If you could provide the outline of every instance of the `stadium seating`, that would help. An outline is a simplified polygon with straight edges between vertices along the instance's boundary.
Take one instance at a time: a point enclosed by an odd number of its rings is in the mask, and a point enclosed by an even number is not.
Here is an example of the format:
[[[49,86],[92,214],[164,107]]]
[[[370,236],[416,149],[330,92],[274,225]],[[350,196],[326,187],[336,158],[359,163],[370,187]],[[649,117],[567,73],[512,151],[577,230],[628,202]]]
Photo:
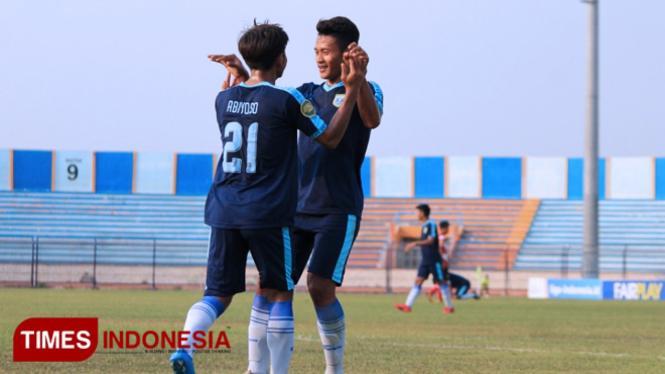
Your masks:
[[[416,204],[429,203],[432,209],[432,217],[436,220],[447,219],[455,223],[460,220],[464,227],[464,231],[455,249],[452,259],[451,266],[458,269],[475,269],[478,265],[490,269],[496,269],[504,266],[504,254],[509,240],[521,240],[527,231],[537,207],[538,200],[489,200],[467,199],[391,199],[369,198],[365,200],[365,209],[358,244],[363,246],[362,252],[355,247],[349,264],[374,268],[380,256],[380,251],[384,245],[380,241],[381,237],[385,238],[390,232],[389,222],[393,221],[399,224],[417,225],[414,209]],[[355,257],[360,252],[366,257],[360,259]]]
[[[157,265],[203,265],[206,261],[208,230],[202,221],[204,198],[166,195],[107,195],[83,193],[34,193],[0,192],[0,262],[30,262],[32,237],[39,237],[39,258],[40,262],[63,263],[91,263],[93,259],[94,239],[98,239],[97,246],[97,261],[101,263],[138,265],[152,264],[154,248]]]
[[[119,195],[72,193],[0,192],[0,262],[31,262],[32,237],[40,237],[39,258],[41,262],[91,262],[96,238],[98,262],[116,264],[153,264],[153,258],[158,265],[205,265],[209,231],[202,221],[204,198],[199,196],[133,194]],[[449,219],[454,225],[460,222],[465,227],[451,260],[451,267],[459,269],[473,269],[480,265],[487,269],[502,269],[506,264],[517,269],[540,270],[558,270],[562,268],[562,258],[566,257],[566,268],[572,270],[579,268],[582,236],[582,202],[566,200],[496,200],[458,199],[367,198],[358,238],[348,263],[349,268],[375,268],[381,264],[381,259],[390,240],[392,224],[418,225],[413,208],[420,203],[430,203],[434,220]],[[626,260],[630,271],[665,271],[665,201],[607,200],[601,202],[601,270],[620,270],[623,266],[625,245],[629,245]]]
[[[641,200],[605,200],[600,202],[600,270],[605,271],[618,271],[623,270],[625,252],[627,271],[665,271],[665,201]],[[581,201],[559,200],[543,200],[530,230],[518,254],[514,265],[515,269],[544,270],[558,270],[562,269],[579,270],[581,261],[583,229],[583,205]]]
[[[46,193],[0,192],[0,236],[4,239],[0,245],[0,261],[30,262],[32,237],[40,237],[40,261],[57,262],[92,262],[93,238],[98,238],[98,261],[116,264],[151,264],[155,248],[157,264],[174,265],[205,265],[209,229],[202,222],[204,198],[200,196],[155,195],[139,194],[113,195],[82,193]],[[390,199],[368,198],[359,234],[348,263],[351,268],[375,268],[379,263],[382,253],[390,239],[390,224],[397,219],[403,223],[415,225],[414,205],[423,202],[431,203],[434,219],[463,220],[466,232],[459,242],[453,260],[455,266],[469,268],[479,265],[497,268],[502,260],[501,253],[525,204],[522,200]]]

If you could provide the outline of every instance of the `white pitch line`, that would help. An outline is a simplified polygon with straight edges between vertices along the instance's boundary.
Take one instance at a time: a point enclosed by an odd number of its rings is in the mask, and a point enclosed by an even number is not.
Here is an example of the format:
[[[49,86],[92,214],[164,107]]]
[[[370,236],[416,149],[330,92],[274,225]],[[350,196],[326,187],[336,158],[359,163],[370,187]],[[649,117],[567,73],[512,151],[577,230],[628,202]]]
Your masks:
[[[506,351],[520,353],[532,353],[555,354],[570,354],[596,356],[603,357],[626,358],[632,357],[639,358],[649,358],[654,356],[633,356],[629,354],[619,354],[603,352],[575,351],[568,351],[546,350],[527,348],[518,348],[491,346],[471,346],[426,344],[402,343],[387,343],[377,342],[376,345],[400,347],[405,348],[420,348],[439,349],[462,350],[475,350],[498,351]],[[302,336],[296,336],[296,340],[310,342],[320,342],[320,340],[314,338]],[[657,359],[665,361],[665,357],[656,357]]]

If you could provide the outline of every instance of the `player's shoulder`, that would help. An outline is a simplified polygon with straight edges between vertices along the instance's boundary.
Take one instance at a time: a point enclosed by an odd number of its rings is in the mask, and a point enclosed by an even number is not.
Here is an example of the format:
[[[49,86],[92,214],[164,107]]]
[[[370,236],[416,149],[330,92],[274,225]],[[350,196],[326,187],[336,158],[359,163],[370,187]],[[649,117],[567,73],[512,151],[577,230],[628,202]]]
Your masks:
[[[289,97],[287,104],[287,110],[299,110],[306,117],[310,118],[316,116],[316,110],[314,106],[311,101],[307,98],[297,89],[293,87],[285,86],[272,86],[277,90],[282,92]]]
[[[383,103],[384,97],[383,92],[380,86],[376,82],[372,81],[368,81],[368,83],[374,95],[376,101],[379,107],[380,112],[383,116]]]
[[[232,100],[233,100],[241,95],[238,86],[237,86],[223,90],[219,92],[216,98],[216,105],[217,107],[222,106],[226,103]]]
[[[224,99],[222,98],[228,97],[236,93],[237,91],[237,86],[223,90],[220,91],[217,96],[217,100]]]
[[[308,82],[301,85],[296,89],[306,97],[311,97],[311,96],[315,91],[321,87],[321,85],[312,82]]]
[[[382,89],[378,83],[374,81],[368,81],[368,83],[373,91],[376,93],[380,93],[381,94],[383,93]]]
[[[285,95],[296,100],[299,104],[306,100],[305,96],[303,94],[299,89],[300,88],[296,88],[289,86],[280,86],[275,85],[273,88]]]

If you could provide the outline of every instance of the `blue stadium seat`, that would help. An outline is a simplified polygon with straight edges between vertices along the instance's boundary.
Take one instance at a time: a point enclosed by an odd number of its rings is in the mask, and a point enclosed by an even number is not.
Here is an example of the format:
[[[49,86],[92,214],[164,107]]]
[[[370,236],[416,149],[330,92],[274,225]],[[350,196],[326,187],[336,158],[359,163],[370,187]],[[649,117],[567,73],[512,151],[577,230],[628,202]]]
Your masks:
[[[600,202],[600,271],[622,271],[625,263],[628,271],[644,272],[665,271],[665,201],[641,200],[605,200]],[[514,265],[514,269],[537,270],[559,270],[564,267],[570,270],[579,270],[581,265],[583,229],[583,206],[581,201],[561,200],[542,200],[541,204],[530,230],[520,249]]]

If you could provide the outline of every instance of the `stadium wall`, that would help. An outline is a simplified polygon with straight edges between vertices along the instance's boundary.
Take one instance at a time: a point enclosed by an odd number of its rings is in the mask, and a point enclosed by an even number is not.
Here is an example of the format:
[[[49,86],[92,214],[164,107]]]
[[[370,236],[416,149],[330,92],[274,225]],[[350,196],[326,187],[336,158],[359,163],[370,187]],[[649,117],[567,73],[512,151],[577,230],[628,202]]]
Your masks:
[[[360,175],[366,197],[508,199],[560,199],[579,200],[583,198],[583,159],[560,157],[470,157],[466,156],[430,157],[365,157]],[[185,154],[138,152],[96,152],[64,151],[0,150],[0,191],[29,191],[82,192],[116,194],[140,193],[145,194],[206,195],[213,179],[217,158],[215,154]],[[665,158],[643,157],[610,157],[599,159],[599,195],[601,199],[648,199],[665,200]]]

